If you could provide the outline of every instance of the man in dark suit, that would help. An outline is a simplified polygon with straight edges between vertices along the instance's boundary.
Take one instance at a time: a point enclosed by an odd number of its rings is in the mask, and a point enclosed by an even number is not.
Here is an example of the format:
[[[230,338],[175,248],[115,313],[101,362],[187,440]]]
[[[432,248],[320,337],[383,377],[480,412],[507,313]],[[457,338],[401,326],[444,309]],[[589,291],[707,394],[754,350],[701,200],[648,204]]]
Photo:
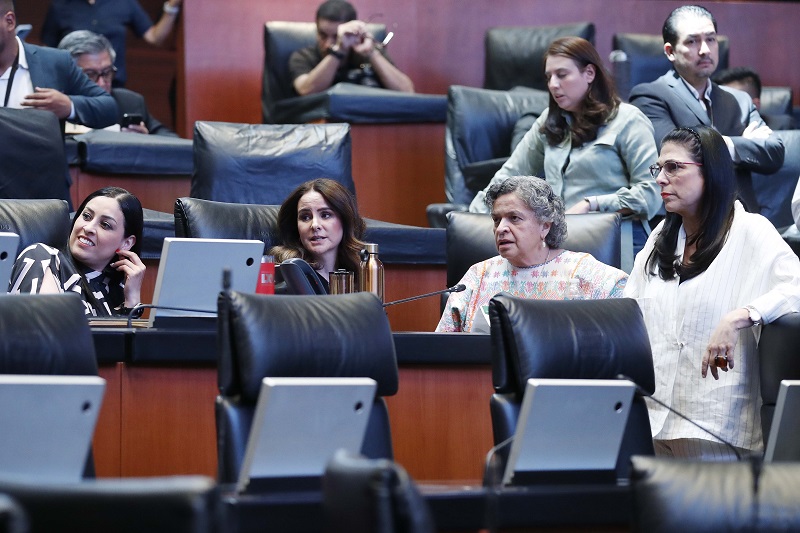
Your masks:
[[[116,122],[117,106],[113,99],[97,85],[89,80],[75,64],[67,52],[23,43],[15,36],[16,18],[13,0],[0,0],[0,79],[0,95],[3,107],[32,108],[52,111],[60,120],[68,120],[100,129]]]
[[[140,94],[124,88],[112,88],[112,84],[116,70],[114,64],[116,57],[115,51],[109,40],[105,36],[86,30],[79,30],[70,33],[61,40],[58,47],[69,52],[77,64],[90,79],[94,81],[104,90],[110,93],[116,102],[119,110],[118,122],[121,126],[120,131],[133,133],[163,135],[176,137],[177,135],[162,124],[150,114],[146,106],[144,97]],[[125,115],[139,115],[142,120],[131,124],[125,120]]]
[[[750,211],[759,212],[751,177],[751,170],[768,175],[780,169],[784,158],[784,147],[781,141],[764,122],[747,94],[742,91],[717,85],[710,79],[718,64],[717,24],[710,12],[699,6],[683,6],[674,10],[665,21],[663,29],[664,50],[674,69],[655,81],[635,86],[631,93],[630,102],[640,108],[653,122],[657,146],[668,132],[677,127],[689,127],[700,124],[712,126],[722,134],[736,166],[740,199]]]

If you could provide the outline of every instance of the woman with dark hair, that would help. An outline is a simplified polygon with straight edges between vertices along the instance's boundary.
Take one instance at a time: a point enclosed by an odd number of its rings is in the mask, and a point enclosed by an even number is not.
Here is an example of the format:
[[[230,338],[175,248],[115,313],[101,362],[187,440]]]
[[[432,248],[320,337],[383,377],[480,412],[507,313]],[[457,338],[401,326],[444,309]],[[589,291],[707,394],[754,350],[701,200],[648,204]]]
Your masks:
[[[567,251],[560,247],[567,235],[563,201],[543,179],[526,176],[517,176],[494,184],[487,190],[486,201],[494,221],[495,240],[499,255],[472,266],[459,283],[466,285],[465,291],[451,294],[436,330],[441,332],[482,331],[489,328],[485,319],[490,298],[501,292],[524,298],[539,299],[596,299],[620,297],[627,278],[624,272],[599,262],[589,254]]]
[[[651,342],[656,378],[655,398],[689,417],[737,448],[740,455],[762,450],[757,342],[761,324],[768,323],[787,313],[800,311],[800,261],[768,220],[757,214],[748,213],[736,199],[736,179],[732,159],[722,136],[713,127],[676,128],[664,138],[658,162],[650,168],[659,185],[667,214],[665,219],[653,232],[637,258],[624,294],[639,300]],[[652,433],[657,454],[708,459],[732,459],[736,457],[727,443],[720,442],[660,405],[648,400]],[[714,379],[706,379],[709,370]]]
[[[636,251],[643,245],[649,232],[648,220],[656,215],[661,205],[657,187],[647,168],[657,156],[652,124],[643,113],[634,106],[621,102],[599,55],[590,42],[578,37],[564,37],[554,41],[546,51],[544,68],[550,94],[549,105],[513,152],[509,159],[493,178],[490,185],[516,175],[534,175],[543,177],[564,200],[569,215],[593,211],[616,212],[633,219],[634,244]],[[485,190],[478,193],[470,206],[470,211],[485,212]]]
[[[359,214],[354,196],[338,182],[330,179],[320,178],[305,183],[296,188],[282,204],[278,216],[278,226],[282,245],[273,247],[270,252],[278,263],[290,258],[298,257],[305,260],[315,269],[327,288],[329,273],[337,269],[345,269],[357,273],[360,260],[360,253],[365,243],[361,240],[367,226]]]
[[[140,201],[127,191],[116,187],[107,187],[91,193],[81,204],[74,216],[66,248],[61,250],[39,243],[30,246],[21,252],[14,264],[8,291],[12,293],[61,293],[71,291],[80,294],[84,301],[87,316],[127,315],[134,306],[139,303],[145,267],[140,258],[143,224],[143,213]]]

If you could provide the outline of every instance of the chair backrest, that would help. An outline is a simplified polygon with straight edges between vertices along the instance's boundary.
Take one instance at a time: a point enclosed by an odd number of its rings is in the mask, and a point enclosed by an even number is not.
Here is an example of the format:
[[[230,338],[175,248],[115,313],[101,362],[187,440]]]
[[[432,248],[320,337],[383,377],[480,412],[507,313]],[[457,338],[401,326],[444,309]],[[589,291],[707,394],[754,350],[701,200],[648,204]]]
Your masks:
[[[297,50],[316,44],[316,22],[297,22],[273,21],[265,23],[264,32],[264,38],[265,60],[263,73],[262,102],[263,122],[269,124],[275,122],[273,115],[274,106],[278,101],[299,96],[293,87],[289,64],[290,55]],[[375,37],[377,42],[382,42],[386,34],[385,26],[381,24],[369,24],[368,29]]]
[[[584,300],[555,301],[523,299],[501,294],[490,300],[493,382],[496,393],[490,403],[495,441],[502,442],[514,433],[527,380],[531,378],[614,379],[621,375],[627,376],[651,395],[655,389],[655,380],[649,339],[639,305],[632,299]],[[617,464],[619,477],[627,477],[630,456],[634,454],[653,454],[653,449],[648,413],[643,398],[637,396],[631,410]]]
[[[760,213],[767,218],[778,228],[783,228],[794,223],[794,219],[791,211],[791,200],[800,175],[800,130],[780,130],[773,133],[782,140],[785,148],[785,156],[783,164],[777,172],[767,175],[756,173],[752,174],[753,185],[758,203],[761,207]]]
[[[521,87],[508,91],[501,91],[460,86],[451,86],[448,90],[448,104],[445,135],[447,148],[445,152],[446,172],[445,192],[449,202],[469,204],[477,192],[485,187],[510,154],[512,134],[516,122],[523,114],[531,112],[539,114],[548,106],[549,92]]]
[[[219,340],[217,422],[220,481],[233,481],[238,476],[262,379],[268,377],[370,377],[378,383],[376,402],[373,406],[362,452],[370,458],[392,458],[392,450],[388,414],[383,397],[395,394],[398,388],[398,372],[393,340],[386,315],[378,299],[368,292],[333,296],[268,296],[231,292],[220,295],[218,316]]]
[[[195,168],[192,180],[190,196],[213,201],[254,204],[280,205],[297,186],[311,179],[328,178],[337,181],[355,195],[355,188],[351,171],[351,145],[350,126],[345,124],[259,125],[198,121],[195,126],[193,142]]]
[[[259,240],[265,243],[265,252],[280,242],[277,221],[280,205],[266,205],[219,202],[188,197],[176,199],[174,211],[176,236],[188,238],[213,238]]]
[[[494,237],[494,228],[491,215],[455,211],[447,214],[448,224],[446,229],[447,285],[452,286],[458,283],[472,265],[498,255]],[[621,218],[615,213],[593,213],[584,215],[566,215],[568,233],[563,248],[577,252],[588,252],[597,260],[620,269],[621,245]]]
[[[487,30],[485,37],[485,70],[484,89],[508,90],[518,85],[543,90],[547,90],[547,83],[544,74],[544,56],[551,42],[558,38],[568,36],[578,36],[594,43],[595,27],[593,23],[587,22],[548,26],[516,27],[498,27]]]
[[[615,84],[621,98],[627,101],[631,89],[638,84],[652,82],[672,68],[672,64],[664,53],[664,43],[662,35],[629,33],[616,33],[612,39],[612,74],[614,78]],[[729,60],[729,39],[721,34],[718,38],[719,48],[719,59],[718,70],[728,68]]]
[[[763,326],[758,347],[758,359],[760,375],[760,390],[762,402],[761,413],[761,420],[763,436],[766,446],[766,441],[769,436],[781,381],[785,379],[793,380],[800,379],[800,361],[796,356],[796,346],[800,345],[800,314],[789,314]]]
[[[224,531],[219,494],[214,480],[199,476],[176,476],[172,477],[137,479],[106,479],[71,485],[47,485],[0,481],[0,493],[10,494],[28,514],[31,532],[79,531],[89,533],[109,532],[132,533],[144,531],[155,533],[213,533]]]
[[[0,162],[0,198],[23,199],[61,199],[70,202],[69,187],[69,175],[62,134],[63,128],[57,117],[52,112],[32,109],[18,109],[2,107],[0,111]]]
[[[420,495],[413,481],[402,466],[385,459],[368,459],[340,450],[329,461],[322,483],[323,491],[324,533],[433,533],[435,529],[427,504]]]
[[[0,345],[0,374],[97,375],[98,371],[92,334],[84,313],[84,306],[78,294],[71,293],[52,295],[26,294],[0,294]]]
[[[56,248],[63,247],[67,241],[69,230],[69,210],[67,202],[63,200],[51,199],[17,200],[11,199],[0,199],[0,231],[17,233],[20,237],[18,252],[35,243],[43,243]]]
[[[800,530],[800,507],[796,504],[800,497],[800,463],[775,463],[762,465],[750,461],[727,462],[690,461],[651,457],[634,457],[632,461],[632,532],[663,533],[683,530],[698,531],[794,531]]]

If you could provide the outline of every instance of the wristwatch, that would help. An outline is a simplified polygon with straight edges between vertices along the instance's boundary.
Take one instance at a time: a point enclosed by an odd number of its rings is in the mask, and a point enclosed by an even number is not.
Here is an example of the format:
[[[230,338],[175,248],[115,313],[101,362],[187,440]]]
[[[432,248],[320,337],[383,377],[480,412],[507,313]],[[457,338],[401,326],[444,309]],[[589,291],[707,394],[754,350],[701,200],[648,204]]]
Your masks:
[[[333,46],[329,46],[327,50],[328,54],[333,56],[340,60],[344,59],[345,55],[343,52],[342,52],[337,48]]]
[[[758,326],[762,325],[763,322],[761,314],[756,310],[756,308],[750,305],[747,305],[743,307],[748,310],[750,320],[752,321],[752,327]]]

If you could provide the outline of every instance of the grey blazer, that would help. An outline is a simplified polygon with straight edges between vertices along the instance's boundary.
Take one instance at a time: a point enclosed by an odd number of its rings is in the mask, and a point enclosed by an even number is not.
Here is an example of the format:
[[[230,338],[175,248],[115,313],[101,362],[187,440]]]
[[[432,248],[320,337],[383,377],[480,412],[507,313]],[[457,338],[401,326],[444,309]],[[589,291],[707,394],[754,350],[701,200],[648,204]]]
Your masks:
[[[734,145],[738,161],[736,166],[739,194],[748,210],[758,212],[759,208],[752,185],[751,170],[767,175],[779,171],[784,159],[784,144],[774,133],[766,139],[745,139],[741,135],[748,124],[754,121],[760,124],[765,124],[747,93],[712,83],[711,100],[713,125],[701,103],[693,95],[682,81],[676,71],[672,70],[653,82],[638,85],[631,91],[630,102],[640,108],[653,124],[656,143],[660,151],[661,139],[675,127],[702,125],[712,126],[722,134],[730,137]]]
[[[75,107],[76,117],[74,121],[92,128],[103,128],[117,123],[117,105],[112,97],[88,78],[75,63],[67,51],[44,47],[23,43],[32,83],[34,87],[49,88],[57,90],[69,96]]]

